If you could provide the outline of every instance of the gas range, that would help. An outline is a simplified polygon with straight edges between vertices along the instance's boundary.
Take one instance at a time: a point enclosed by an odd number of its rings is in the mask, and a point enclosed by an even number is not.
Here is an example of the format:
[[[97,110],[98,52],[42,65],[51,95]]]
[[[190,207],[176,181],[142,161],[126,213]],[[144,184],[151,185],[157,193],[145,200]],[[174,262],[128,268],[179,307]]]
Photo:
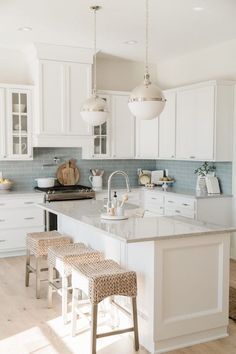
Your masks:
[[[73,200],[94,199],[95,197],[95,192],[91,189],[93,188],[81,185],[66,186],[58,185],[53,187],[47,188],[43,188],[35,187],[35,190],[39,190],[40,191],[45,192],[45,201],[47,202],[60,201]]]

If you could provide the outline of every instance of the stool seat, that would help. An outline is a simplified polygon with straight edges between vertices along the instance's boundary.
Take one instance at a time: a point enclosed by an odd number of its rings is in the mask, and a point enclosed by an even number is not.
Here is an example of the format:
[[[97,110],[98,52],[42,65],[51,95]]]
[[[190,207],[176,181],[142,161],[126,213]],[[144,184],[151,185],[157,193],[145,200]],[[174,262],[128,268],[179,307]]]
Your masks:
[[[106,298],[114,295],[118,295],[130,297],[137,297],[137,286],[136,273],[133,271],[127,271],[114,261],[108,259],[96,263],[82,264],[73,264],[72,266],[75,273],[73,273],[73,278],[72,282],[74,283],[76,288],[76,283],[85,284],[85,278],[87,278],[88,295],[92,304],[97,304]],[[83,281],[79,278],[84,278]]]
[[[104,258],[102,253],[91,248],[82,243],[75,243],[73,244],[66,244],[62,246],[57,246],[49,247],[48,252],[48,264],[53,267],[57,269],[61,274],[61,275],[68,276],[71,274],[71,266],[74,264],[81,264],[94,262],[98,262]]]
[[[76,243],[74,244],[66,244],[62,246],[54,246],[48,248],[48,266],[49,270],[48,277],[49,282],[48,291],[48,308],[52,307],[52,295],[55,291],[62,296],[62,314],[63,320],[66,325],[67,322],[67,299],[68,291],[70,288],[68,284],[69,282],[69,278],[72,272],[72,266],[79,264],[85,264],[93,262],[99,262],[104,258],[102,253],[91,248],[82,243]],[[62,282],[61,288],[58,288],[57,284],[53,278],[53,269],[55,269],[59,272]]]
[[[58,246],[66,244],[70,244],[71,240],[68,236],[65,236],[61,234],[57,231],[49,231],[47,232],[42,232],[28,233],[26,243],[27,241],[27,247],[35,257],[46,256],[48,252],[48,248],[51,246]]]
[[[40,261],[47,258],[49,246],[59,246],[71,243],[71,238],[67,236],[63,235],[56,231],[49,231],[47,232],[40,232],[28,233],[26,239],[26,267],[25,284],[27,288],[29,285],[29,277],[30,273],[36,273],[36,298],[40,298],[40,275],[41,271],[48,270],[48,268],[41,268]],[[30,257],[32,254],[35,258],[36,262],[35,268],[32,267],[30,263]]]

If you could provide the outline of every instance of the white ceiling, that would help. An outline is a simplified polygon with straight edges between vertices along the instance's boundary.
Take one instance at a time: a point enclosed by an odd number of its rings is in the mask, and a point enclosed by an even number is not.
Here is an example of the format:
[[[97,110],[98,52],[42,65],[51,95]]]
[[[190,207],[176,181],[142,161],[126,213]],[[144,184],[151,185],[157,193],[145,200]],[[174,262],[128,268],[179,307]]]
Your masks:
[[[104,8],[98,14],[98,46],[103,53],[129,59],[142,61],[144,57],[145,1],[140,0],[83,0],[0,0],[0,46],[10,48],[22,48],[33,42],[43,42],[56,44],[89,47],[93,47],[93,18],[88,6],[96,4],[100,5]],[[236,10],[236,0],[150,0],[150,58],[153,63],[160,59],[173,57],[218,43],[236,38],[236,24],[235,20]],[[33,32],[21,32],[16,29],[23,26],[29,26],[33,28]],[[139,44],[131,46],[123,43],[128,40],[137,40]],[[204,11],[193,11],[194,6],[204,6]]]

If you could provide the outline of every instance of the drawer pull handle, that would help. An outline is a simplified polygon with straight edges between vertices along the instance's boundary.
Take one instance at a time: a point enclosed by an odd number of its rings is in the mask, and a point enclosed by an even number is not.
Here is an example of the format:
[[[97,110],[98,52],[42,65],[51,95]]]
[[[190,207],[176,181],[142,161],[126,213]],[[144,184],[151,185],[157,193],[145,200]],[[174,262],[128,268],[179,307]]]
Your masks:
[[[31,220],[35,218],[33,217],[26,217],[23,219],[27,220]]]
[[[190,206],[190,204],[186,203],[182,203],[183,206]]]
[[[155,197],[150,198],[153,200],[157,200],[157,198]]]
[[[165,207],[160,207],[161,210],[165,209],[163,208]]]
[[[174,201],[168,200],[168,203],[174,203]]]
[[[6,242],[6,240],[2,239],[0,239],[0,243]]]
[[[195,159],[197,157],[193,156],[190,156],[190,159]]]
[[[5,222],[5,219],[0,219],[0,222]]]
[[[25,202],[23,203],[29,205],[30,204],[34,204],[34,202],[32,202],[28,201],[30,202]]]
[[[7,204],[3,203],[0,203],[0,206],[5,206]]]
[[[181,213],[180,210],[175,210],[176,213]]]

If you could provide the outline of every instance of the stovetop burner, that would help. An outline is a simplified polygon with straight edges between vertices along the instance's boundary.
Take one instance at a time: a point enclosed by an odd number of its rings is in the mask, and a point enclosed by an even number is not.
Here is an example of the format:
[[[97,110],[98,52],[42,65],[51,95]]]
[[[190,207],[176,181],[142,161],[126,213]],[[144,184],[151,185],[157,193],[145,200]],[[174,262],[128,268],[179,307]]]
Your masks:
[[[55,186],[46,188],[36,187],[34,188],[37,190],[45,192],[53,191],[56,192],[68,192],[77,191],[75,192],[82,191],[91,191],[92,189],[91,187],[80,185],[71,185],[69,186],[57,185]]]

